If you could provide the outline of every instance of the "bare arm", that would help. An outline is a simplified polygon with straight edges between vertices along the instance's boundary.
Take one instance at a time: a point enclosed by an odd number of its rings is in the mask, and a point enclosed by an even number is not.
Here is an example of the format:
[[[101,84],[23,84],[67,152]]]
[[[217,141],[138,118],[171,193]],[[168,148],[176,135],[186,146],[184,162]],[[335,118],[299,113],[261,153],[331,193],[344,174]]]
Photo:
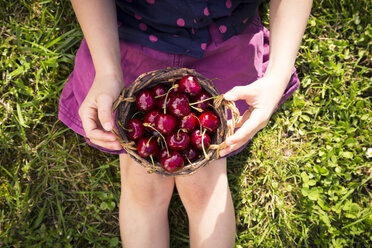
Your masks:
[[[238,149],[247,142],[261,129],[266,126],[270,118],[282,96],[288,84],[306,25],[310,12],[312,4],[312,0],[272,0],[270,4],[270,54],[268,67],[264,77],[246,86],[239,86],[235,87],[224,95],[225,99],[234,101],[241,99],[245,100],[250,107],[241,117],[237,127],[239,127],[235,134],[226,140],[227,146],[221,153],[222,156]]]
[[[307,23],[312,4],[312,0],[272,0],[270,3],[270,52],[269,65],[265,74],[274,75],[286,84],[289,81],[301,42]]]
[[[81,106],[79,112],[85,132],[90,141],[106,148],[117,150],[121,148],[114,135],[109,132],[114,125],[114,121],[111,111],[111,107],[113,102],[118,96],[123,86],[123,80],[117,24],[116,9],[114,0],[71,0],[72,5],[87,42],[94,64],[96,75],[92,86]]]

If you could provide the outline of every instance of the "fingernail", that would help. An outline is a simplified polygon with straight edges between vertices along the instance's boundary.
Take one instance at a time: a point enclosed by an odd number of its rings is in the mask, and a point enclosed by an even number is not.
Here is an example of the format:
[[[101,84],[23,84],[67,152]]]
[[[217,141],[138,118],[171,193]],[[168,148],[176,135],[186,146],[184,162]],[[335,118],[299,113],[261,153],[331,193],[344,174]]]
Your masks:
[[[104,124],[103,127],[106,131],[111,131],[111,130],[113,127],[111,123],[108,122]]]

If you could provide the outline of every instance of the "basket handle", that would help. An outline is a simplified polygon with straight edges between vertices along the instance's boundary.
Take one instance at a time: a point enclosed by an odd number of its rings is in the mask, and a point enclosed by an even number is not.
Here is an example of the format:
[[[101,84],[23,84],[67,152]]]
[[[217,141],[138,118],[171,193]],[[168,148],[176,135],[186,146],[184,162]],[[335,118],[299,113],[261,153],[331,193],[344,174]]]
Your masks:
[[[233,135],[237,123],[240,117],[240,113],[238,108],[236,106],[234,101],[226,100],[224,99],[223,95],[220,95],[215,98],[213,103],[215,108],[219,108],[222,104],[226,106],[231,112],[232,117],[231,118],[231,125],[228,127],[227,132],[226,138],[227,138]],[[219,144],[213,144],[209,146],[210,149],[214,149],[217,150],[217,160],[220,156],[219,152],[227,146],[226,144],[226,140]]]
[[[115,125],[111,131],[114,134],[121,145],[127,152],[129,148],[131,150],[135,150],[137,149],[135,146],[135,142],[132,141],[127,143],[120,137],[119,132],[116,128]],[[135,102],[135,98],[133,97],[125,97],[126,87],[125,89],[124,87],[119,96],[114,102],[112,106],[112,113],[114,113],[118,107],[121,102],[124,101]],[[118,124],[121,125],[121,123]]]

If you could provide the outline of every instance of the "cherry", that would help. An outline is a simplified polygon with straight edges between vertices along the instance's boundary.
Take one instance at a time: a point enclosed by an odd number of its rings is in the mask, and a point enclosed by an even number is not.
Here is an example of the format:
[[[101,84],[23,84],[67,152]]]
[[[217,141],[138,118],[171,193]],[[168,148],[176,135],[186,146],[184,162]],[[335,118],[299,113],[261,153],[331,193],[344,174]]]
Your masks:
[[[206,149],[209,147],[210,143],[210,138],[208,134],[202,134],[199,129],[197,129],[193,131],[190,138],[191,138],[191,144],[193,147],[194,148],[198,150],[203,150],[203,145],[205,150]]]
[[[155,139],[147,137],[144,137],[137,142],[137,149],[138,153],[141,157],[146,158],[150,156],[155,156],[158,154],[159,150],[159,146]]]
[[[160,109],[163,113],[164,111],[164,105],[166,97],[164,96],[163,96],[158,99],[157,100],[157,108]],[[170,99],[170,97],[167,97],[166,109],[170,108],[169,107]]]
[[[167,92],[166,88],[163,85],[159,84],[155,86],[152,89],[152,90],[157,97],[165,95]]]
[[[141,138],[143,136],[144,132],[144,127],[141,121],[141,120],[134,118],[130,120],[129,120],[126,125],[126,128],[125,128],[127,132],[128,138],[132,140],[137,140]]]
[[[188,147],[190,143],[190,139],[189,135],[182,131],[179,131],[167,136],[166,139],[166,141],[170,149],[178,151],[180,151],[184,150]]]
[[[187,115],[191,112],[189,104],[189,99],[186,95],[182,93],[177,93],[179,94],[171,95],[170,96],[169,106],[169,110],[174,116],[178,117],[182,117]]]
[[[179,82],[179,88],[180,92],[183,92],[192,97],[198,96],[201,93],[202,89],[195,76],[191,75],[185,75]]]
[[[138,110],[142,112],[146,112],[150,111],[156,107],[157,103],[155,98],[155,94],[152,91],[148,90],[143,90],[137,95],[136,99],[136,103]]]
[[[163,158],[164,158],[168,156],[168,151],[166,149],[162,149],[162,151],[161,149],[158,155],[158,158],[160,162]]]
[[[185,116],[180,120],[178,124],[178,128],[183,130],[188,133],[191,133],[197,126],[199,121],[198,120],[198,119],[194,113],[190,113],[190,114]]]
[[[216,114],[214,112],[210,111],[204,111],[199,117],[200,122],[202,126],[203,127],[208,131],[211,133],[215,132],[217,129],[219,125],[220,121]]]
[[[155,127],[155,123],[156,117],[160,114],[159,110],[156,109],[151,111],[146,114],[143,120],[144,123],[147,123],[153,127]],[[154,130],[148,127],[144,127],[146,128],[146,130],[150,131],[154,131]]]
[[[197,150],[196,150],[191,146],[190,145],[187,149],[182,152],[185,157],[190,161],[192,161],[196,160],[199,156],[199,154]]]
[[[211,96],[211,95],[205,91],[202,91],[198,96],[192,99],[191,103],[197,103],[192,105],[195,107],[201,110],[203,110],[199,112],[206,111],[208,107],[208,104],[212,101],[210,100],[205,100],[212,97]]]
[[[171,134],[174,130],[177,124],[177,121],[175,117],[169,114],[162,114],[162,113],[158,115],[155,120],[155,128],[159,131],[165,135],[167,135]]]
[[[171,151],[170,154],[165,157],[161,159],[161,165],[164,170],[171,173],[176,171],[180,169],[184,166],[184,160],[182,156],[179,152],[175,151]]]

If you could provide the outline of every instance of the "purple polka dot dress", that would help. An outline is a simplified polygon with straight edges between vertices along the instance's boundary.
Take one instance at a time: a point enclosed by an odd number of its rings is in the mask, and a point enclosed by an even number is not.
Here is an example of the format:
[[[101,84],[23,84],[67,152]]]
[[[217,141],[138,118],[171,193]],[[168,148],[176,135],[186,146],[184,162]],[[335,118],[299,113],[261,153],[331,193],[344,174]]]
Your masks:
[[[242,1],[226,0],[189,1],[155,0],[120,0],[117,4],[121,60],[125,86],[129,86],[139,75],[146,72],[169,67],[184,67],[194,69],[208,78],[217,79],[214,82],[221,95],[235,86],[240,86],[249,84],[264,76],[269,61],[269,31],[262,25],[257,9],[259,1],[251,0]],[[92,59],[85,39],[84,38],[75,56],[75,67],[68,79],[61,95],[59,107],[59,119],[78,134],[86,137],[78,111],[88,92],[94,80],[95,71]],[[299,80],[293,68],[293,74],[279,104],[283,103],[299,86]],[[87,143],[103,151],[116,154],[125,153],[125,150],[113,151],[93,144],[86,138]],[[237,101],[236,104],[240,112],[244,113],[248,106],[244,101]],[[233,155],[242,150],[244,147],[228,155]]]

